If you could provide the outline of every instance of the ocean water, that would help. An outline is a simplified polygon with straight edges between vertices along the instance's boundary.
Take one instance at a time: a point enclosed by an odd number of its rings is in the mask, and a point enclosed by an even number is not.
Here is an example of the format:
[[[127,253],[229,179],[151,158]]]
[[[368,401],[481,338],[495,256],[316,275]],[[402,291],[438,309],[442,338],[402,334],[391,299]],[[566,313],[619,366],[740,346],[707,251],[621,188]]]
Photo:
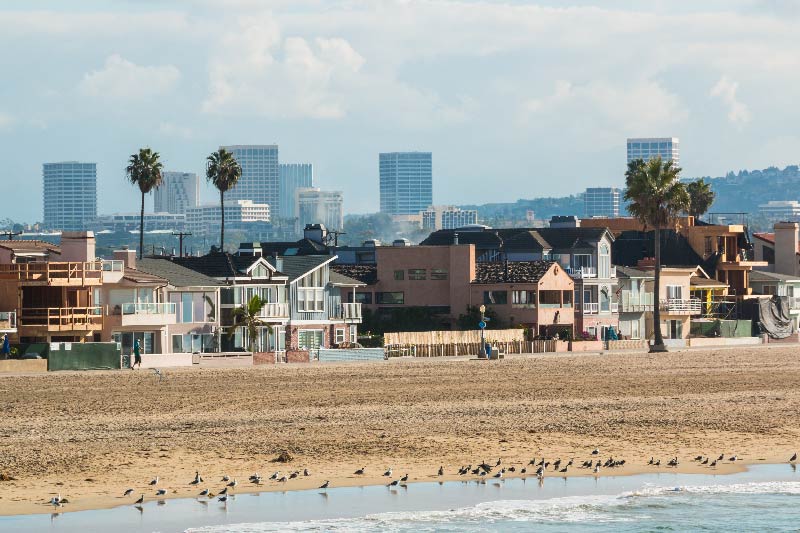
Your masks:
[[[518,531],[572,532],[709,531],[800,531],[800,474],[791,465],[761,465],[736,475],[651,474],[619,477],[547,478],[540,484],[535,478],[476,482],[417,483],[393,491],[384,486],[236,495],[228,504],[191,499],[147,503],[140,509],[127,505],[114,509],[45,515],[0,517],[0,531],[115,532],[257,533],[279,531],[383,532]]]

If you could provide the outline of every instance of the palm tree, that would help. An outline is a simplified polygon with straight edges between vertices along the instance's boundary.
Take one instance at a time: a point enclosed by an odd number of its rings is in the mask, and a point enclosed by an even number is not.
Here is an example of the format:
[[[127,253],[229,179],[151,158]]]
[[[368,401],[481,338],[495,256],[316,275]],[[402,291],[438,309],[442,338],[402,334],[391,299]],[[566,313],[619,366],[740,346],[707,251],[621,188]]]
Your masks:
[[[141,192],[140,234],[139,245],[139,258],[143,258],[144,242],[143,244],[144,222],[144,209],[145,195],[161,185],[162,181],[162,165],[159,153],[153,151],[149,148],[141,148],[139,152],[131,155],[126,170],[126,176],[131,183],[138,186]]]
[[[263,322],[259,317],[261,310],[267,302],[263,300],[255,294],[251,299],[242,306],[233,310],[232,315],[234,323],[228,329],[228,336],[234,335],[236,329],[240,327],[245,327],[248,337],[248,350],[253,353],[257,347],[258,331],[259,327],[265,327],[272,333],[271,326]]]
[[[217,152],[214,152],[208,156],[206,174],[207,180],[213,184],[220,192],[221,223],[220,232],[220,251],[224,251],[224,193],[234,187],[237,183],[242,173],[241,167],[234,157],[232,153],[221,147]]]
[[[679,179],[680,168],[674,165],[672,160],[663,161],[659,156],[646,162],[640,159],[629,162],[626,178],[627,191],[624,198],[631,203],[627,210],[647,228],[652,228],[654,233],[655,268],[654,277],[654,343],[650,348],[650,352],[666,352],[661,330],[659,297],[660,291],[661,257],[661,245],[660,230],[673,223],[678,215],[688,209],[690,200],[686,189]]]
[[[701,216],[706,213],[713,203],[716,194],[711,190],[710,182],[703,179],[699,179],[690,183],[685,187],[690,199],[690,203],[688,207],[688,214],[697,220]]]

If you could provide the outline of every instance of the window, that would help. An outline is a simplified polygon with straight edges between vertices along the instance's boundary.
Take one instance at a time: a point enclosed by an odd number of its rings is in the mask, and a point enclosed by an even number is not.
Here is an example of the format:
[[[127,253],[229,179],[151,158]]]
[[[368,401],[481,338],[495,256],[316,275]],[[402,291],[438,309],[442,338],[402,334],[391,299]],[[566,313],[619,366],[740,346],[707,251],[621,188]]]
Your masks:
[[[710,236],[705,236],[704,241],[704,254],[707,258],[709,256],[713,253],[712,242],[712,237]]]
[[[775,285],[764,285],[763,288],[763,293],[766,295],[776,295],[778,291],[777,290],[777,286]]]
[[[322,330],[300,330],[298,333],[298,344],[301,349],[309,350],[309,349],[313,350],[318,349],[323,346],[324,336]]]
[[[637,320],[635,320],[630,322],[630,331],[631,339],[637,340],[640,339],[640,322]]]
[[[251,272],[251,278],[269,278],[269,270],[264,265],[260,264],[254,268]]]
[[[336,345],[341,344],[345,342],[345,329],[343,328],[336,328],[335,331],[335,337],[334,341]]]
[[[666,285],[667,293],[667,299],[682,299],[682,286],[678,285]]]
[[[573,269],[579,269],[584,267],[591,268],[593,263],[591,254],[575,254],[573,257]]]
[[[349,341],[354,344],[357,343],[357,326],[355,325],[350,325],[349,328]]]
[[[394,270],[394,280],[404,280],[404,270]]]
[[[426,280],[426,269],[409,269],[408,274],[409,280]]]
[[[375,292],[376,304],[391,305],[404,305],[404,292]]]
[[[447,280],[448,278],[448,270],[446,269],[432,269],[431,272],[431,280]]]
[[[610,250],[608,245],[603,242],[599,248],[598,271],[598,277],[604,279],[608,279],[610,276],[610,267],[611,263],[610,258]]]
[[[489,305],[507,305],[507,291],[484,291],[484,304]]]
[[[512,304],[523,305],[535,305],[536,301],[536,295],[535,291],[517,290],[512,291]]]
[[[610,309],[610,301],[609,292],[606,288],[600,291],[600,312],[608,312]]]
[[[373,296],[371,292],[356,292],[355,295],[355,303],[367,304],[368,305],[372,304]],[[352,298],[352,292],[348,297]]]
[[[320,288],[298,288],[298,310],[302,312],[319,312],[324,311],[324,289]]]

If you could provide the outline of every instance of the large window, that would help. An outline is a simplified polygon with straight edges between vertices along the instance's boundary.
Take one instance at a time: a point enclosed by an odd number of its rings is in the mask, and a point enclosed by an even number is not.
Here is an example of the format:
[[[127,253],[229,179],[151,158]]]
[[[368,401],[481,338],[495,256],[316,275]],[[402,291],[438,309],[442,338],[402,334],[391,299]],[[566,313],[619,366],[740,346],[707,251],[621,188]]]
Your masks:
[[[172,336],[172,349],[173,353],[201,353],[214,351],[214,336],[211,334],[176,334]]]
[[[404,292],[376,292],[376,303],[380,305],[404,305]]]
[[[448,278],[448,270],[446,269],[432,269],[431,272],[431,280],[447,280]]]
[[[605,243],[601,243],[599,247],[598,270],[598,277],[602,279],[608,279],[610,276],[611,265],[610,252],[609,246]]]
[[[678,285],[666,285],[667,293],[667,299],[682,299],[682,286]]]
[[[426,269],[408,269],[408,276],[409,280],[426,280]]]
[[[176,304],[176,319],[178,323],[194,323],[213,322],[215,319],[215,308],[213,302],[214,293],[192,292],[174,292],[169,294],[169,301]]]
[[[321,269],[317,269],[299,280],[297,285],[298,297],[298,311],[303,312],[320,312],[324,311],[324,286],[323,273]]]
[[[483,299],[485,305],[504,305],[508,303],[508,295],[507,291],[484,291],[484,295]]]
[[[394,280],[404,280],[404,270],[394,270]]]
[[[367,304],[368,305],[372,304],[373,298],[371,292],[355,292],[355,303]],[[352,293],[348,293],[349,300],[353,299],[352,298]]]
[[[155,349],[155,332],[112,332],[112,339],[113,341],[121,344],[122,354],[133,354],[134,341],[139,340],[141,351],[143,353],[154,353]]]
[[[513,290],[512,293],[512,304],[523,305],[532,305],[536,303],[536,291],[517,290]]]

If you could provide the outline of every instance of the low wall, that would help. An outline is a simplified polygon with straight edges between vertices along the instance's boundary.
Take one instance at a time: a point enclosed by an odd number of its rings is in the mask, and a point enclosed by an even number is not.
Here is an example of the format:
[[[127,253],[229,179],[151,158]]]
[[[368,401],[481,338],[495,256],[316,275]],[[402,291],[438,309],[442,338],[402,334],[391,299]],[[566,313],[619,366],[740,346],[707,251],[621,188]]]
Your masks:
[[[193,363],[192,353],[176,353],[174,354],[142,354],[142,363],[141,368],[155,368],[178,367],[191,367]]]
[[[643,350],[648,348],[648,344],[646,340],[642,339],[636,340],[632,340],[624,340],[608,341],[608,350]]]
[[[225,352],[221,353],[211,353],[193,354],[193,363],[202,367],[213,368],[227,368],[248,367],[253,366],[254,362],[253,354],[248,352]]]
[[[258,365],[256,366],[271,364],[275,364],[276,360],[275,352],[254,352],[253,355],[253,365]]]
[[[567,341],[563,341],[557,340],[559,341],[554,341],[555,343],[555,352],[568,352],[569,350],[569,342]]]
[[[27,359],[25,360],[0,360],[0,373],[42,373],[47,372],[47,359]]]
[[[762,339],[758,337],[736,337],[726,338],[722,337],[718,338],[709,338],[698,337],[687,339],[689,347],[714,347],[737,346],[758,345],[762,344]]]
[[[604,345],[603,341],[572,341],[569,346],[569,350],[573,352],[587,352],[604,351]]]
[[[687,339],[664,339],[664,345],[670,348],[684,348],[688,346]]]
[[[310,353],[306,350],[287,350],[285,353],[286,363],[310,363]]]
[[[385,358],[383,348],[338,349],[321,349],[319,351],[319,362],[326,362],[359,361],[383,361]]]

